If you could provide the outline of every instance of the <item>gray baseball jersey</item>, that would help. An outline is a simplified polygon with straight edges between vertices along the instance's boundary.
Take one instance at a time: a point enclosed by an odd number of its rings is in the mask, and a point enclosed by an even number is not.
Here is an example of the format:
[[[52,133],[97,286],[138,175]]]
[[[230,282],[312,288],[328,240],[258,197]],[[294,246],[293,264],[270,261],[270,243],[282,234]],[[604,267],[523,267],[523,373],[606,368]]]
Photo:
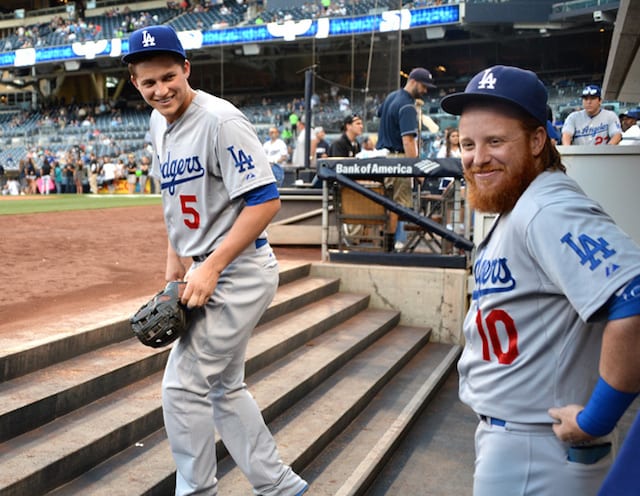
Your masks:
[[[573,135],[572,145],[594,145],[607,144],[612,136],[622,132],[619,119],[615,113],[606,109],[602,108],[599,113],[592,117],[584,110],[573,112],[566,119],[562,129],[562,133],[568,133]]]
[[[196,256],[208,254],[221,242],[235,221],[244,204],[243,194],[260,186],[275,182],[269,163],[254,128],[242,112],[225,100],[199,91],[183,115],[169,127],[163,115],[154,110],[150,119],[150,132],[155,154],[153,158],[152,173],[160,178],[164,212],[169,239],[179,256]],[[261,237],[267,238],[264,232]]]
[[[466,345],[459,364],[461,399],[479,414],[522,423],[551,423],[547,408],[575,403],[585,405],[597,380],[599,353],[606,316],[598,312],[614,293],[640,271],[640,249],[630,237],[620,230],[596,202],[588,198],[571,178],[560,172],[545,172],[536,178],[520,198],[511,213],[499,216],[488,235],[478,247],[474,270],[475,285],[470,308],[464,323]]]

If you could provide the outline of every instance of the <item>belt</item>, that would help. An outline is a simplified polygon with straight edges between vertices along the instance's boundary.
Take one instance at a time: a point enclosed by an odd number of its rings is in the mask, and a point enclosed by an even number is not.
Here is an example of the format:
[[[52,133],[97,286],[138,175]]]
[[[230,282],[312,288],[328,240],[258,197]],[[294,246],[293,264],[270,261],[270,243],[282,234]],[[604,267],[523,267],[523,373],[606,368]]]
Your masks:
[[[203,255],[196,255],[191,257],[194,262],[204,262],[213,252],[213,251]],[[255,248],[258,249],[264,246],[268,243],[267,239],[263,238],[259,238],[255,240]]]
[[[506,426],[506,421],[498,418],[486,416],[487,415],[478,415],[478,416],[481,421],[491,425],[501,426],[502,427]]]
[[[479,420],[487,424],[504,428],[508,431],[534,432],[547,433],[552,433],[552,423],[526,423],[507,421],[499,418],[478,414]]]

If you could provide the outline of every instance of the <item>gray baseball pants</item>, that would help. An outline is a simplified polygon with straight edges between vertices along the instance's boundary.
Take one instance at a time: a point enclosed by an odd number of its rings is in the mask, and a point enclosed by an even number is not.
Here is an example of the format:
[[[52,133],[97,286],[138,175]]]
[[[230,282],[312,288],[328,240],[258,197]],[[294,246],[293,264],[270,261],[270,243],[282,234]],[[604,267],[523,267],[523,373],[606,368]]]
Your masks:
[[[171,351],[165,371],[162,387],[162,398],[164,421],[174,460],[177,466],[176,485],[176,496],[217,494],[216,462],[214,429],[216,429],[230,454],[252,485],[256,494],[292,496],[304,489],[306,483],[281,461],[275,442],[263,419],[257,404],[248,391],[244,382],[244,362],[247,343],[254,328],[275,295],[278,283],[278,263],[268,244],[260,248],[250,247],[223,271],[213,294],[206,306],[196,311],[189,332],[178,340]]]
[[[481,420],[477,428],[475,439],[476,458],[473,496],[519,495],[525,496],[575,495],[586,496],[596,496],[613,459],[615,450],[615,440],[612,451],[597,461],[591,460],[587,463],[571,461],[568,455],[570,446],[557,438],[551,428],[551,424],[514,424],[507,422],[505,426],[495,426]],[[610,436],[609,440],[614,440],[616,436]]]

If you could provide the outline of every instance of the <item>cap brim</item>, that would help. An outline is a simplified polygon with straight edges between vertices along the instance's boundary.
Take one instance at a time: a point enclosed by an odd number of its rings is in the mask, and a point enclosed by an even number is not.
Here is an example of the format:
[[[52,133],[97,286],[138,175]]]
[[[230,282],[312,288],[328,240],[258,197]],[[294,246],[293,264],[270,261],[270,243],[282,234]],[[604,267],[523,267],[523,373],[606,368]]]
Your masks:
[[[147,49],[125,54],[121,59],[123,63],[127,64],[139,59],[149,57],[149,56],[165,54],[178,56],[183,59],[186,59],[186,55],[176,50],[158,49]]]

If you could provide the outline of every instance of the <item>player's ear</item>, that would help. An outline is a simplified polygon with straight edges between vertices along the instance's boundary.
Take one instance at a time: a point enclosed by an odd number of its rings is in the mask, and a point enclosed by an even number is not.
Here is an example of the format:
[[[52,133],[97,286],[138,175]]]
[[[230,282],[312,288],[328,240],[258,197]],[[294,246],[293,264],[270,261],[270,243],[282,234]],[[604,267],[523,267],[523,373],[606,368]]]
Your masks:
[[[531,152],[533,156],[539,156],[542,152],[544,148],[547,139],[547,135],[546,130],[543,126],[539,126],[531,133],[530,140]]]

